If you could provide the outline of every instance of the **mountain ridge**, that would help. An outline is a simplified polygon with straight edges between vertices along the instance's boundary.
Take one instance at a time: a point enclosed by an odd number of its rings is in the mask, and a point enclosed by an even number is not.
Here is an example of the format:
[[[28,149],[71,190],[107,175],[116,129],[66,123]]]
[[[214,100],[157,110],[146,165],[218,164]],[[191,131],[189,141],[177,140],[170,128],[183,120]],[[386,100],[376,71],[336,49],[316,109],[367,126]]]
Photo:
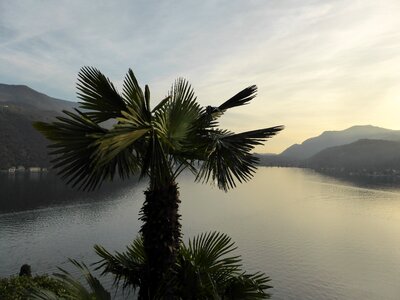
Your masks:
[[[37,131],[33,128],[32,123],[36,121],[51,121],[65,109],[70,110],[78,106],[78,103],[54,98],[39,92],[25,85],[0,84],[0,125],[2,129],[0,133],[0,169],[6,169],[12,166],[17,166],[21,165],[26,167],[35,166],[46,167],[50,165],[47,150],[48,141]],[[363,167],[361,157],[365,157],[364,167],[374,159],[372,155],[376,152],[391,159],[397,167],[397,153],[399,153],[399,169],[400,167],[400,130],[395,130],[369,125],[357,125],[338,131],[324,131],[319,135],[308,139],[299,144],[295,144],[288,148],[278,155],[257,155],[260,159],[262,164],[274,166],[292,166],[335,169],[345,168],[340,160],[341,156],[349,166],[354,161],[358,161],[358,165],[353,163],[359,168]],[[377,155],[381,164],[380,168],[389,165],[383,161],[385,157],[381,158]],[[396,152],[384,147],[392,147]],[[356,150],[362,153],[357,155]]]
[[[13,85],[0,83],[0,104],[4,105],[11,104],[15,106],[19,106],[45,111],[53,111],[58,112],[64,109],[71,109],[77,106],[76,102],[69,101],[51,97],[45,94],[35,90],[26,85]]]
[[[361,139],[376,139],[387,140],[400,141],[400,130],[396,130],[388,129],[371,125],[356,125],[340,131],[325,131],[318,136],[307,139],[300,144],[295,144],[289,147],[279,154],[282,157],[294,160],[306,160],[326,148],[348,144]]]
[[[36,121],[51,121],[65,109],[70,110],[77,107],[78,103],[72,102],[51,97],[37,91],[25,85],[12,85],[0,83],[0,128],[3,128],[0,132],[0,169],[7,169],[14,166],[34,167],[32,166],[47,167],[50,165],[47,150],[48,141],[37,131],[33,128],[32,123]]]
[[[400,141],[377,140],[371,139],[362,139],[349,144],[327,148],[317,153],[305,162],[305,166],[313,169],[337,172],[349,174],[350,173],[361,175],[376,174],[400,174]]]

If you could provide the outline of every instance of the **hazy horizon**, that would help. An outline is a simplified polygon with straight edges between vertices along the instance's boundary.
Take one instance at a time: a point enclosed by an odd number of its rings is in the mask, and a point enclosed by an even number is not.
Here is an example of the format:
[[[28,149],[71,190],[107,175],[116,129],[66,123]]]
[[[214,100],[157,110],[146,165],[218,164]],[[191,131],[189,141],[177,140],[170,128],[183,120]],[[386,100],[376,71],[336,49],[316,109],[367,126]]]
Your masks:
[[[141,85],[150,84],[153,104],[164,96],[176,77],[184,77],[190,81],[201,105],[217,105],[250,84],[258,84],[258,95],[249,106],[231,110],[223,119],[222,126],[237,131],[242,131],[282,124],[287,127],[284,131],[256,151],[262,153],[279,153],[291,145],[318,135],[327,130],[342,130],[355,125],[370,125],[399,130],[400,88],[399,80],[400,54],[400,2],[395,0],[379,1],[304,1],[248,1],[212,1],[176,3],[171,1],[119,1],[113,2],[83,1],[16,1],[0,3],[0,82],[10,84],[24,84],[52,97],[75,101],[75,86],[77,73],[83,65],[96,66],[119,87],[129,67],[133,69]]]

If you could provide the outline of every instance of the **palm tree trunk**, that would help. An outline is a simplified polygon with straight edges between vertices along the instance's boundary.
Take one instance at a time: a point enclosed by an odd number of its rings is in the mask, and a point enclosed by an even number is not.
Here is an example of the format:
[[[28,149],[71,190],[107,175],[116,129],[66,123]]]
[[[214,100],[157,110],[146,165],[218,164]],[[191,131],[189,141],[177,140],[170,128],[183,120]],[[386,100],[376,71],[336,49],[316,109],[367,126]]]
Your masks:
[[[181,239],[181,230],[180,217],[178,210],[180,202],[178,188],[174,182],[167,186],[160,188],[150,189],[145,192],[145,201],[142,208],[140,220],[143,221],[141,232],[143,236],[145,253],[147,257],[148,265],[146,272],[145,280],[140,288],[139,299],[153,299],[163,277],[170,268],[175,262]],[[172,295],[172,291],[167,290],[165,295]]]

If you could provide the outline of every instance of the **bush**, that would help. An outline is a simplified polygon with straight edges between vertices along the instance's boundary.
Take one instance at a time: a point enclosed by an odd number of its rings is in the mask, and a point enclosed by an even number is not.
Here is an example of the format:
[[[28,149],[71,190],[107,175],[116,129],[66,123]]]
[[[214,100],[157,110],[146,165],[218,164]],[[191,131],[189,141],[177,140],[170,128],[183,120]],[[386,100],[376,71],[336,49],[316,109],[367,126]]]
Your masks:
[[[6,278],[0,278],[0,300],[18,300],[27,299],[26,295],[28,291],[34,288],[40,288],[52,291],[59,297],[65,297],[70,294],[66,291],[61,283],[55,279],[46,275],[41,275],[39,276],[30,277],[26,276],[13,276]]]

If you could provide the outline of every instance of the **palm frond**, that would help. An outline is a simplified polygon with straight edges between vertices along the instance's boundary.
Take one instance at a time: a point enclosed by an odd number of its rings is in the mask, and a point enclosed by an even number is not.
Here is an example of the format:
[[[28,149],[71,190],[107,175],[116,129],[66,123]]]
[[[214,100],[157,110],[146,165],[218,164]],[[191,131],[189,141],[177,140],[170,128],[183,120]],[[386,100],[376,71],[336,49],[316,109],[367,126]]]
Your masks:
[[[178,257],[177,265],[171,280],[167,283],[177,286],[177,291],[182,299],[189,299],[195,295],[199,299],[266,299],[269,295],[264,291],[270,287],[267,283],[270,279],[263,273],[248,274],[241,272],[241,260],[240,256],[232,255],[236,248],[230,237],[225,234],[216,232],[211,232],[198,235],[188,242],[188,246],[182,245]]]
[[[60,300],[60,297],[55,294],[54,292],[47,290],[39,288],[34,288],[28,291],[27,292],[26,299],[33,300]]]
[[[186,167],[193,169],[193,165],[189,162],[190,158],[186,156],[187,152],[193,151],[194,142],[196,137],[197,123],[202,114],[202,110],[196,101],[193,90],[189,83],[182,79],[178,79],[172,87],[167,98],[164,99],[154,110],[154,115],[152,123],[154,129],[154,133],[148,143],[143,160],[142,177],[146,174],[150,176],[152,182],[157,183],[165,183],[172,182],[177,175]]]
[[[79,99],[81,99],[80,104],[80,108],[87,110],[87,114],[94,122],[98,123],[121,116],[121,111],[126,110],[126,105],[124,101],[108,78],[95,68],[91,67],[83,67],[78,74],[78,79],[77,88],[79,92],[77,94]]]
[[[267,283],[271,280],[263,273],[246,274],[241,269],[241,257],[233,254],[236,248],[230,237],[225,234],[217,232],[210,232],[201,234],[189,240],[188,245],[181,244],[175,266],[167,273],[156,294],[162,299],[166,290],[174,291],[174,296],[180,299],[224,299],[267,299],[270,295],[264,291],[272,287]],[[134,288],[140,288],[142,281],[146,277],[147,259],[144,248],[142,237],[137,237],[125,252],[112,254],[100,246],[95,245],[95,251],[102,258],[97,264],[96,270],[102,270],[102,275],[109,274],[114,275],[114,285],[118,287],[122,283],[123,289]]]
[[[228,131],[214,129],[209,131],[207,136],[203,137],[208,142],[204,150],[205,156],[196,179],[197,181],[210,182],[208,181],[217,182],[219,189],[227,190],[236,186],[235,179],[241,182],[250,180],[254,174],[258,160],[250,151],[257,145],[261,145],[263,141],[275,135],[284,128],[282,125],[273,127],[235,134]]]
[[[76,113],[64,111],[64,114],[68,117],[57,117],[58,121],[51,123],[38,122],[34,124],[35,128],[42,132],[53,143],[48,147],[53,150],[49,153],[55,157],[52,161],[57,172],[63,179],[68,179],[67,184],[71,183],[73,187],[76,186],[81,189],[93,189],[97,187],[106,179],[112,180],[117,172],[121,178],[128,177],[137,170],[138,162],[132,151],[129,147],[121,151],[106,164],[99,165],[96,156],[98,152],[99,142],[107,135],[108,131],[100,126],[89,118],[90,117],[76,109]]]
[[[109,300],[111,299],[110,294],[107,290],[103,287],[98,279],[92,275],[88,268],[83,262],[81,263],[75,260],[71,259],[68,260],[79,269],[84,277],[91,290],[91,295],[96,295],[96,299]],[[66,275],[69,280],[71,278],[70,277],[69,273],[61,269],[60,270],[64,273],[62,274],[55,274],[55,276],[57,276],[61,278],[65,278]],[[75,281],[73,285],[76,285]]]
[[[146,110],[150,119],[151,116],[150,109],[150,90],[148,85],[145,85],[145,104]]]
[[[256,98],[257,89],[257,85],[253,85],[246,88],[235,95],[226,101],[218,107],[218,109],[223,111],[224,110],[234,107],[245,105],[249,103],[255,96]]]
[[[110,163],[114,159],[124,151],[131,149],[130,151],[134,151],[131,147],[134,142],[141,138],[151,130],[151,127],[135,128],[128,124],[119,124],[114,126],[114,128],[109,131],[96,141],[95,144],[97,144],[97,151],[95,156],[95,160],[97,164],[97,167],[101,166],[100,167]]]
[[[203,233],[190,240],[189,241],[187,249],[183,244],[183,252],[187,251],[190,253],[196,264],[200,265],[204,268],[211,272],[218,269],[222,268],[236,269],[241,265],[237,263],[240,261],[239,256],[229,257],[225,256],[237,249],[229,236],[223,233],[215,232],[210,232],[208,233]]]
[[[159,104],[158,104],[153,108],[152,113],[155,113],[156,112],[166,104],[171,98],[171,96],[167,96],[167,97],[160,101]]]
[[[142,178],[146,173],[150,178],[150,189],[163,186],[168,186],[173,180],[172,162],[169,160],[168,153],[165,148],[166,147],[160,140],[156,134],[152,134],[154,135],[151,137],[142,168]]]
[[[114,285],[117,286],[122,282],[123,288],[125,289],[131,287],[134,289],[140,287],[144,276],[144,271],[146,264],[146,255],[144,249],[142,237],[137,237],[130,246],[127,247],[127,251],[122,253],[117,252],[113,255],[101,246],[97,245],[94,246],[96,252],[102,259],[94,264],[97,265],[96,270],[102,270],[102,275],[111,274],[114,276]]]
[[[207,106],[203,115],[202,121],[206,122],[210,122],[210,127],[215,127],[216,125],[215,120],[219,118],[227,109],[248,104],[256,96],[257,88],[256,84],[251,86],[246,88],[229,99],[219,106],[217,107]]]
[[[269,277],[262,273],[246,274],[244,273],[237,276],[232,276],[227,284],[225,292],[226,299],[237,300],[246,299],[251,300],[266,299],[270,299],[270,294],[265,290],[273,288],[268,283],[271,281]]]
[[[202,111],[201,107],[196,101],[193,89],[187,81],[183,79],[178,79],[172,87],[169,96],[169,100],[167,100],[155,111],[154,120],[155,128],[162,142],[168,146],[173,153],[183,151],[188,147],[196,129],[196,122],[201,117]]]
[[[145,93],[143,93],[133,72],[130,68],[124,80],[123,89],[123,95],[126,101],[130,104],[131,108],[145,120],[149,122],[151,118],[150,105],[150,92],[147,84],[145,88]]]
[[[139,160],[143,154],[144,147],[148,147],[145,142],[146,138],[145,135],[149,133],[152,129],[151,123],[147,121],[128,103],[127,110],[122,112],[122,117],[117,118],[118,123],[110,130],[105,133],[102,137],[98,139],[95,143],[98,147],[95,155],[97,166],[102,166],[108,164],[119,155],[123,152],[128,150],[129,151],[134,152],[137,159],[137,165],[139,165]],[[144,140],[139,143],[138,139]]]
[[[89,290],[78,280],[70,275],[68,272],[63,269],[59,268],[61,273],[56,273],[54,275],[69,295],[68,299],[81,300],[111,300],[111,296],[109,292],[103,287],[98,279],[92,275],[88,268],[84,263],[80,263],[75,260],[69,259],[69,261],[79,269],[83,276],[89,288]],[[53,293],[43,289],[37,288],[32,290],[29,294],[28,299],[37,300],[55,300],[60,298]]]

